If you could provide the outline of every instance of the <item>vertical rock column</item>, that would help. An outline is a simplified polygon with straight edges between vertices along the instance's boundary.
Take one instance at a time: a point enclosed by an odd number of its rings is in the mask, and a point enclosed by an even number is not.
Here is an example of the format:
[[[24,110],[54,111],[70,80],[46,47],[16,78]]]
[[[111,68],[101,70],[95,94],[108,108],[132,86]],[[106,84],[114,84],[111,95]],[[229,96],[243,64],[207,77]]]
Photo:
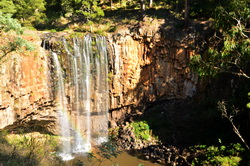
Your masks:
[[[110,47],[109,54],[110,68],[111,68],[109,76],[110,78],[110,88],[111,86],[110,95],[111,119],[111,126],[117,126],[116,122],[121,123],[128,114],[139,114],[145,108],[146,104],[157,100],[176,99],[182,99],[193,96],[196,90],[197,76],[190,71],[188,64],[190,57],[193,53],[192,49],[188,47],[188,43],[183,43],[177,40],[163,38],[159,37],[155,39],[148,37],[135,37],[127,34],[127,35],[116,34],[109,38]]]

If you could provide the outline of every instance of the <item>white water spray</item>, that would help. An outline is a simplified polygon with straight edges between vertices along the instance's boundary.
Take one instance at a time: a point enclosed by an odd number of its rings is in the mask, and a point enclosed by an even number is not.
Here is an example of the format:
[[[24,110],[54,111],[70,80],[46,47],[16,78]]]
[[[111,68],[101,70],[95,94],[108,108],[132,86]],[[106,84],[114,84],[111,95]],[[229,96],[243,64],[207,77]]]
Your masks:
[[[76,153],[76,154],[87,152],[91,150],[91,145],[98,145],[108,140],[108,107],[109,103],[108,79],[108,63],[107,56],[106,39],[100,36],[94,37],[88,35],[81,39],[73,38],[73,44],[69,44],[69,41],[63,40],[64,48],[70,61],[67,71],[66,77],[67,83],[71,89],[69,96],[68,104],[65,97],[58,97],[62,107],[62,110],[66,109],[67,103],[71,108],[67,111],[71,111],[70,115],[66,114],[61,116],[61,124],[62,132],[61,130],[62,137],[70,138],[72,139],[65,139],[71,141],[62,142],[62,154],[68,154],[72,156]],[[56,68],[60,69],[58,58],[54,58]],[[61,72],[62,82],[58,79],[58,86],[64,87],[62,74]],[[65,96],[65,91],[64,91],[57,94],[58,95]],[[73,131],[63,131],[69,127]],[[68,122],[65,122],[66,119],[72,119]],[[56,56],[55,52],[52,57]],[[64,125],[68,125],[68,127],[62,126]],[[68,136],[62,136],[66,134]],[[59,79],[59,71],[58,74]]]
[[[59,155],[61,156],[63,160],[69,160],[73,158],[71,154],[72,154],[71,148],[71,144],[70,129],[71,131],[70,123],[68,117],[69,117],[67,111],[67,104],[65,92],[64,87],[63,76],[61,67],[59,62],[58,57],[56,53],[52,53],[53,58],[56,71],[58,87],[56,95],[56,99],[58,104],[57,106],[60,123],[61,130],[61,134],[62,150]]]

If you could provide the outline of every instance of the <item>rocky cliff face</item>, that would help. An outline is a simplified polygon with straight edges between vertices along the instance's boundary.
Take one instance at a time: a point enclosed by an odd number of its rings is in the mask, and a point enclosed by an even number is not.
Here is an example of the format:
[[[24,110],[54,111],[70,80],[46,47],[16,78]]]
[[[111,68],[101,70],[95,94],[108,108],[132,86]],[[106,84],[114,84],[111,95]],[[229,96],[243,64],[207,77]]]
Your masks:
[[[191,73],[188,64],[189,61],[194,52],[192,48],[194,44],[194,38],[190,35],[185,37],[173,38],[169,38],[158,33],[146,33],[141,29],[141,34],[121,33],[116,34],[109,38],[110,48],[109,53],[110,57],[110,97],[111,123],[112,126],[117,126],[116,122],[124,120],[126,114],[138,114],[143,110],[147,103],[153,102],[157,100],[181,99],[193,96],[196,91],[196,87],[198,76],[192,73]]]
[[[50,132],[54,132],[54,125],[56,122],[56,117],[53,104],[53,100],[52,81],[50,75],[50,62],[48,57],[45,52],[40,46],[40,42],[36,44],[38,49],[34,53],[27,52],[16,54],[18,53],[11,54],[2,61],[0,67],[0,129],[6,128],[13,129],[18,126],[22,127],[30,127],[38,129],[41,127]]]
[[[139,32],[133,33],[126,30],[112,35],[108,37],[109,74],[110,96],[110,114],[111,126],[113,127],[120,123],[125,119],[126,115],[133,114],[140,114],[146,106],[147,103],[153,102],[159,100],[181,99],[193,96],[196,91],[197,76],[191,73],[188,64],[190,58],[193,54],[194,39],[191,35],[187,36],[169,37],[156,31],[146,31],[139,28]],[[39,48],[35,53],[24,54],[9,56],[8,60],[1,64],[0,83],[0,129],[7,128],[14,128],[18,126],[32,126],[41,127],[50,132],[55,132],[55,126],[57,117],[54,99],[54,88],[51,61],[43,48]],[[67,61],[65,60],[64,68],[67,70]],[[57,50],[57,47],[52,48]]]

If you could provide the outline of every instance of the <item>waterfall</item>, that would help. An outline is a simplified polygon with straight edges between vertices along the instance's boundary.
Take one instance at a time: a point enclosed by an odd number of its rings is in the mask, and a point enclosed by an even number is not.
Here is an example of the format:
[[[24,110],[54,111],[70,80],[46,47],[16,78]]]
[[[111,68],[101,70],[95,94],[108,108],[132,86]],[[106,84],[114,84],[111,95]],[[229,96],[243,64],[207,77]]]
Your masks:
[[[99,133],[97,138],[96,139],[96,143],[99,144],[105,141],[107,141],[108,137],[108,114],[109,100],[108,81],[108,61],[107,52],[106,41],[104,37],[99,37],[97,41],[97,49],[99,54],[95,58],[97,72],[96,87],[96,95],[100,96],[97,96],[96,109],[98,112],[99,117],[102,117],[98,120],[98,124],[96,121],[97,130],[98,128],[100,133]]]
[[[86,35],[83,39],[75,38],[71,41],[63,39],[64,50],[66,51],[66,56],[67,62],[64,63],[62,59],[60,64],[58,59],[57,54],[53,53],[53,58],[56,69],[58,89],[56,95],[60,100],[56,100],[59,102],[58,110],[62,115],[60,116],[62,143],[62,156],[67,156],[64,154],[69,154],[68,156],[90,151],[92,145],[98,145],[108,140],[108,108],[109,104],[108,75],[108,62],[106,42],[106,37]],[[66,72],[64,76],[67,81],[63,82],[61,65],[64,64]],[[67,87],[65,91],[65,82],[67,82]],[[68,101],[65,99],[67,94]]]
[[[58,88],[57,91],[56,95],[56,99],[58,104],[57,106],[60,124],[62,140],[62,151],[59,155],[65,160],[73,159],[72,158],[71,151],[70,128],[71,130],[70,123],[68,117],[69,117],[67,111],[67,102],[64,88],[64,84],[62,71],[61,66],[59,62],[58,57],[56,53],[52,53],[53,58],[56,71]]]

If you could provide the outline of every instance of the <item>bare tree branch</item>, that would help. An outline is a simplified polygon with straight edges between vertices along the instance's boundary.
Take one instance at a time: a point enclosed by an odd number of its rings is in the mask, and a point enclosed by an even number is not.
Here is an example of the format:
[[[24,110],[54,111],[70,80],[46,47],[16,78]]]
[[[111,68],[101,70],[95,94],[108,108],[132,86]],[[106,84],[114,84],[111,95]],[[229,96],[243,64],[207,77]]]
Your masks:
[[[234,117],[235,116],[241,111],[235,108],[234,107],[233,111],[229,114],[227,110],[226,103],[225,101],[219,101],[218,104],[218,108],[221,112],[222,117],[223,117],[229,120],[233,128],[233,130],[235,133],[241,140],[249,151],[250,149],[248,145],[240,133],[240,132],[235,125],[233,121]]]

